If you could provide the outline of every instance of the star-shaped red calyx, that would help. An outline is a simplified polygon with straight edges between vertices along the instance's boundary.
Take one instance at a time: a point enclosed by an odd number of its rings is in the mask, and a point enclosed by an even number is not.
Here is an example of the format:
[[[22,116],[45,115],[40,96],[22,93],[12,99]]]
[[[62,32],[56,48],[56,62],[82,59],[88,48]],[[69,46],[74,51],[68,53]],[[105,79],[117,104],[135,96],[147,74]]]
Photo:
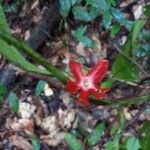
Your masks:
[[[96,99],[101,99],[105,97],[106,96],[105,94],[108,90],[107,88],[103,88],[98,86],[98,83],[103,79],[105,75],[108,70],[108,60],[104,59],[103,59],[99,61],[98,62],[86,75],[83,74],[82,69],[82,65],[78,62],[74,61],[70,61],[69,64],[69,66],[73,75],[74,75],[74,81],[73,81],[69,79],[66,86],[66,90],[70,93],[73,94],[80,93],[79,100],[78,98],[77,103],[81,103],[85,106],[89,106],[89,103],[88,96],[91,95],[95,96]]]

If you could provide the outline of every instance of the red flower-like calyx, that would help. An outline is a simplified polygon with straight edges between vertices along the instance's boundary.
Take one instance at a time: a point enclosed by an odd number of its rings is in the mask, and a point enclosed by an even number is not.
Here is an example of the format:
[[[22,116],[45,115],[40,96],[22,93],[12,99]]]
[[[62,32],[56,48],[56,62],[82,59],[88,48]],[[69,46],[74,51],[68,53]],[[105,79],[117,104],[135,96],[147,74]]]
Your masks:
[[[107,88],[103,88],[98,86],[98,84],[104,77],[108,69],[108,60],[104,59],[102,59],[85,75],[83,74],[82,69],[82,65],[78,62],[74,61],[70,61],[69,66],[73,75],[74,75],[74,81],[73,81],[69,79],[66,86],[66,90],[72,94],[80,93],[79,99],[78,99],[77,103],[81,103],[85,105],[85,106],[89,106],[89,103],[88,96],[91,95],[95,96],[96,99],[101,99],[105,97],[105,93],[109,90]]]

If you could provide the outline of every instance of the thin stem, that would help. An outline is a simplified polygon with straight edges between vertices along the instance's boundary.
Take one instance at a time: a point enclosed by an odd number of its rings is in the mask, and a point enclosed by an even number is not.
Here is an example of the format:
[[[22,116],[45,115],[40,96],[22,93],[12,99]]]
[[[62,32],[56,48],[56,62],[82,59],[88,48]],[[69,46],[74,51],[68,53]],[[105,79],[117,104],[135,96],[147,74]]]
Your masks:
[[[149,94],[139,96],[125,97],[120,98],[116,99],[108,99],[100,100],[100,101],[90,98],[90,102],[94,104],[96,104],[96,106],[94,106],[88,109],[92,109],[96,107],[97,107],[97,105],[110,106],[114,108],[120,108],[130,106],[135,104],[139,104],[143,103],[147,101],[150,101],[150,93],[147,93]]]
[[[38,63],[42,64],[52,75],[53,76],[57,78],[61,81],[65,83],[67,79],[67,77],[68,76],[64,75],[64,73],[57,68],[50,64],[49,63],[47,60],[35,51],[29,46],[22,41],[20,40],[15,39],[14,37],[8,34],[1,31],[0,32],[0,37],[2,38],[10,44],[15,45],[15,47],[19,48],[17,49],[25,52],[33,58],[34,58],[34,60]]]

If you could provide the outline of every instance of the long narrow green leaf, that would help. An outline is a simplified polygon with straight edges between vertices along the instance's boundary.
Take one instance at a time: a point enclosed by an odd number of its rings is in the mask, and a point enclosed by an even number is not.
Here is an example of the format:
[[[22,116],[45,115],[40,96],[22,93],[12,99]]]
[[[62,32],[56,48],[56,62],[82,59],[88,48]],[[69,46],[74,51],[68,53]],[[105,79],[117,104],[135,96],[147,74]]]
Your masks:
[[[0,38],[1,38],[6,41],[10,44],[17,48],[17,50],[23,51],[24,52],[34,59],[34,61],[38,63],[43,65],[51,74],[53,76],[60,80],[60,81],[65,82],[66,82],[66,81],[68,77],[61,71],[57,68],[50,64],[49,63],[46,58],[45,58],[35,51],[29,46],[27,44],[20,40],[15,39],[14,37],[4,32],[1,32],[0,30]]]
[[[4,41],[0,39],[0,54],[7,58],[7,59],[15,64],[20,66],[22,68],[26,70],[31,72],[35,72],[41,74],[50,75],[50,74],[47,70],[41,69],[32,64],[23,57],[14,47],[9,45]]]
[[[9,27],[7,23],[5,15],[3,11],[3,9],[0,3],[0,30],[2,30],[9,33]]]
[[[136,20],[134,23],[133,27],[132,36],[132,47],[135,47],[136,45],[137,39],[140,32],[142,28],[146,23],[146,20]]]

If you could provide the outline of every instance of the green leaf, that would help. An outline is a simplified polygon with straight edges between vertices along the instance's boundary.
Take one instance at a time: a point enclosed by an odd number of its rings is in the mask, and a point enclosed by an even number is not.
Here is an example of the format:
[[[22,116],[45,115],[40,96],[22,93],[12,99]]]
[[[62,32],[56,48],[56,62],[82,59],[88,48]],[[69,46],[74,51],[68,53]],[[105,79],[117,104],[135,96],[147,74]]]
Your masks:
[[[112,124],[112,126],[110,130],[110,134],[112,137],[115,133],[116,135],[117,129],[118,131],[119,122],[114,122],[116,123]]]
[[[119,150],[120,147],[119,142],[124,131],[125,119],[124,113],[121,111],[119,113],[119,122],[116,123],[118,124],[113,124],[110,132],[111,136],[115,135],[114,136],[114,139],[112,141],[108,141],[105,146],[106,148],[106,150]]]
[[[3,100],[6,93],[7,95],[8,91],[7,88],[5,86],[1,85],[0,86],[0,104]]]
[[[119,79],[120,80],[131,81],[135,82],[139,81],[139,74],[137,68],[134,63],[130,60],[129,61],[128,57],[132,58],[133,57],[133,53],[132,55],[134,49],[137,48],[138,44],[137,43],[137,39],[140,32],[140,31],[145,24],[147,22],[144,20],[136,20],[134,23],[133,28],[131,34],[131,39],[128,38],[127,42],[126,43],[121,50],[125,55],[121,54],[121,53],[117,56],[112,68],[112,72],[115,78]]]
[[[12,111],[15,113],[17,113],[19,109],[19,100],[17,96],[14,92],[11,92],[10,94],[9,92],[8,99],[11,110]]]
[[[73,7],[73,13],[76,19],[77,19],[89,22],[90,20],[91,22],[91,18],[85,7],[78,6],[74,6],[76,7]]]
[[[5,15],[3,11],[3,9],[0,3],[0,30],[2,30],[9,33],[9,27],[7,23]]]
[[[150,16],[150,3],[148,6],[147,4],[144,8],[144,13],[146,16]]]
[[[126,44],[122,47],[121,52],[122,50],[123,54],[121,53],[118,54],[112,67],[112,73],[115,78],[121,80],[127,81],[138,82],[139,80],[139,74],[137,68],[134,63],[130,60],[129,61],[128,57],[132,58],[132,45],[131,40],[128,40]]]
[[[112,7],[111,11],[113,16],[114,16],[115,20],[123,25],[126,23],[126,19],[123,13],[118,9]]]
[[[87,47],[93,47],[94,45],[94,41],[85,36],[82,37],[78,40],[84,45]]]
[[[101,87],[106,88],[111,88],[113,84],[114,80],[109,79],[107,80],[106,81],[101,83]]]
[[[103,12],[107,11],[107,9],[108,11],[110,7],[106,0],[86,0],[87,4],[92,6],[98,9]]]
[[[82,26],[80,27],[76,30],[72,32],[72,35],[78,39],[82,37],[83,35],[84,37],[84,33],[85,34],[87,30],[87,26]]]
[[[93,47],[94,45],[94,41],[90,39],[86,36],[84,36],[85,32],[86,34],[87,28],[85,25],[84,27],[82,26],[80,27],[75,31],[72,32],[72,34],[76,39],[77,37],[77,40],[87,47]]]
[[[0,95],[0,104],[3,102],[4,98],[5,97]]]
[[[74,8],[73,6],[73,13],[76,19],[83,20],[84,21],[88,21],[86,22],[91,21],[91,18],[88,12],[87,13],[87,9],[84,7],[79,6],[75,6]]]
[[[141,139],[140,141],[141,149],[144,150],[149,150],[150,146],[150,137],[149,137],[145,139]]]
[[[118,130],[121,130],[117,132],[119,132],[119,133],[123,132],[125,125],[126,120],[125,117],[124,113],[121,111],[119,113],[119,126]]]
[[[128,32],[129,30],[130,32],[133,27],[134,21],[126,20],[125,25],[123,25],[127,28]]]
[[[46,84],[46,82],[42,80],[40,80],[37,84],[35,90],[35,95],[38,96],[43,92],[45,84]]]
[[[105,28],[108,29],[109,29],[112,21],[112,16],[110,11],[106,11],[103,16],[103,23]]]
[[[59,0],[60,6],[60,12],[63,17],[67,17],[69,13],[71,6],[71,0]]]
[[[78,1],[79,0],[71,0],[71,5],[74,6]]]
[[[112,7],[111,9],[112,15],[117,22],[124,26],[130,31],[132,29],[133,21],[130,21],[126,19],[124,13],[123,13],[118,9]]]
[[[93,21],[99,14],[99,10],[92,8],[91,8],[89,12],[86,7],[79,6],[75,6],[74,8],[73,6],[73,13],[76,19],[77,19],[88,22]]]
[[[40,150],[40,144],[39,140],[35,137],[33,137],[31,141],[32,143],[33,150]]]
[[[116,0],[107,0],[107,2],[111,5],[115,6],[116,4]]]
[[[95,7],[91,7],[90,10],[89,14],[92,22],[94,19],[100,15],[100,11],[99,10],[94,8]]]
[[[13,4],[4,4],[3,7],[4,12],[11,13],[17,12],[16,11],[17,7],[16,4],[12,3]]]
[[[142,150],[149,150],[150,144],[150,131],[149,133],[150,129],[150,121],[145,121],[142,126],[142,127],[139,131],[139,132],[142,136],[144,133],[144,137],[139,139],[139,140],[141,147]]]
[[[119,138],[115,138],[114,140],[110,141],[109,141],[105,144],[105,148],[107,148],[104,150],[119,150]]]
[[[50,64],[49,64],[48,60],[35,51],[29,46],[24,42],[20,40],[14,39],[16,38],[10,35],[5,32],[1,32],[0,30],[0,38],[1,38],[6,41],[11,45],[12,45],[16,48],[17,48],[18,51],[22,51],[27,54],[32,58],[35,59],[33,60],[39,64],[41,64],[49,71],[46,71],[42,69],[43,74],[46,73],[44,74],[50,75],[57,78],[58,79],[63,82],[67,82],[66,81],[68,77],[59,69],[54,66]]]
[[[46,70],[42,69],[41,69],[32,64],[23,57],[13,46],[8,45],[5,41],[0,39],[0,54],[7,58],[10,61],[17,65],[18,65],[24,69],[31,72],[35,72],[40,74],[49,75],[51,74]]]
[[[138,20],[134,21],[134,22],[132,34],[132,48],[135,47],[136,47],[136,45],[137,39],[141,30],[146,23],[146,20]]]
[[[0,94],[7,94],[8,90],[5,86],[1,85],[0,86]]]
[[[82,150],[83,148],[83,146],[79,140],[73,135],[69,133],[66,133],[65,135],[65,139],[68,144],[70,145],[71,149],[76,150]]]
[[[141,148],[140,145],[140,144],[138,139],[134,137],[130,137],[129,139],[128,137],[126,148],[128,150],[139,150]]]
[[[111,29],[111,35],[113,36],[117,34],[120,30],[121,29],[119,24],[114,24]]]
[[[99,141],[100,141],[102,136],[105,129],[105,124],[103,123],[101,123],[97,125],[93,131],[89,136],[87,142],[89,146],[93,146],[95,144]]]
[[[142,125],[142,127],[139,131],[140,134],[144,134],[145,135],[145,139],[146,138],[150,137],[150,131],[149,133],[150,129],[150,121],[145,121]],[[150,97],[149,96],[149,98],[150,98]]]

